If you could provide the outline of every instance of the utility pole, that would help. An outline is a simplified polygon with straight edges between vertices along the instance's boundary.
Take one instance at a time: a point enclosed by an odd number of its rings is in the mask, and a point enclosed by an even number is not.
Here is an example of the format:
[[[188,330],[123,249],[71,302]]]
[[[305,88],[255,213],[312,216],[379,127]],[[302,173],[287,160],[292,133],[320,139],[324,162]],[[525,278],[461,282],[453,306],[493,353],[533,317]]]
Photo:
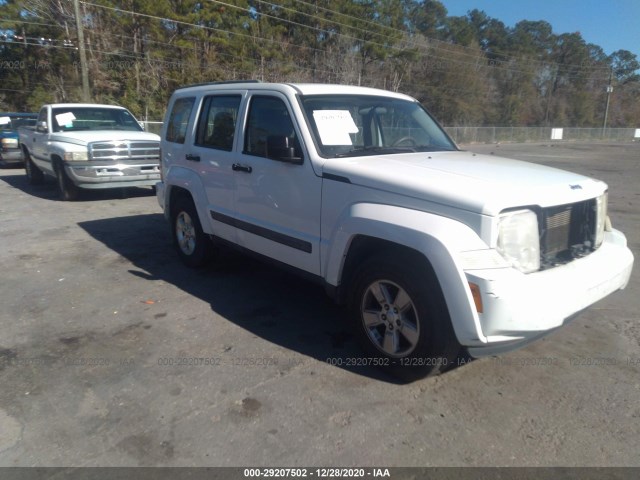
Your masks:
[[[89,85],[87,61],[86,56],[83,31],[82,20],[80,14],[79,0],[74,0],[74,7],[76,22],[78,41],[78,45],[80,60],[82,87],[82,96],[84,102],[89,103],[91,100]]]
[[[608,116],[608,111],[610,102],[610,98],[611,94],[613,91],[612,80],[613,72],[613,68],[611,68],[610,73],[609,80],[608,84],[606,88],[607,96],[603,126],[603,130],[602,135],[604,139],[606,132],[606,128]]]

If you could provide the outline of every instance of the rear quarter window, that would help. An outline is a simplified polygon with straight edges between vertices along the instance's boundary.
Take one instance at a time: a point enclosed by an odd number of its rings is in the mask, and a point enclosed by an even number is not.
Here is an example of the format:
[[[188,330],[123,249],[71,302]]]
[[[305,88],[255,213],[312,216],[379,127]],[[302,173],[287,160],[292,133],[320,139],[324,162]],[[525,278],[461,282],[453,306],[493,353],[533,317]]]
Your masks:
[[[169,117],[165,136],[165,140],[174,143],[184,143],[189,120],[195,101],[195,97],[187,97],[185,98],[180,98],[175,101]]]

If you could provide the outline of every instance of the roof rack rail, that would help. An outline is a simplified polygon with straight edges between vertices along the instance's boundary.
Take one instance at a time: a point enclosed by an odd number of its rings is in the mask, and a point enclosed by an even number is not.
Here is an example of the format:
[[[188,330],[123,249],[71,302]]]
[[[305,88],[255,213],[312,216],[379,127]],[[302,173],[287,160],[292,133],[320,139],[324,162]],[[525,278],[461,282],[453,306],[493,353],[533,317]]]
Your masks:
[[[252,79],[254,80],[233,80],[223,81],[207,82],[201,83],[182,86],[177,88],[176,90],[194,87],[206,86],[215,85],[234,84],[245,83],[263,83],[259,80]]]

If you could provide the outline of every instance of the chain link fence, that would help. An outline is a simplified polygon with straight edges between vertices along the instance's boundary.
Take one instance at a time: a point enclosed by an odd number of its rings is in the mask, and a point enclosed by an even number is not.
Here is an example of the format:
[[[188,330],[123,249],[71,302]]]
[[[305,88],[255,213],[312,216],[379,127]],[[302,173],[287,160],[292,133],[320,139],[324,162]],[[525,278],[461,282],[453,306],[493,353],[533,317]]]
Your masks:
[[[143,126],[145,131],[147,132],[154,133],[160,135],[163,123],[164,122],[158,121],[142,121]]]
[[[444,127],[447,132],[457,144],[488,143],[517,143],[559,141],[604,141],[611,142],[640,141],[640,129],[628,128],[609,128],[605,129],[599,128],[567,128],[557,129],[549,127]],[[153,133],[160,134],[163,121],[144,121],[145,131]]]
[[[517,143],[555,141],[617,141],[640,141],[640,129],[628,128],[564,128],[560,129],[548,127],[444,127],[448,134],[459,144],[512,142]]]

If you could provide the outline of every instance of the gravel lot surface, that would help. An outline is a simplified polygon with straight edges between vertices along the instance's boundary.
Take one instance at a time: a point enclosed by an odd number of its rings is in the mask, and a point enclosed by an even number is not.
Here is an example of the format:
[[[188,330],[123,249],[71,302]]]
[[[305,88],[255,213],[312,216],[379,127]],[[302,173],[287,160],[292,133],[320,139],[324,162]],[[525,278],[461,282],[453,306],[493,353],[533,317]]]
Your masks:
[[[329,301],[322,289],[281,271],[232,253],[218,267],[195,271],[184,268],[171,247],[168,226],[150,189],[88,193],[73,203],[58,201],[53,181],[41,187],[29,187],[22,170],[3,168],[0,172],[0,305],[0,466],[639,466],[640,410],[640,296],[638,264],[627,289],[599,302],[562,330],[526,348],[503,356],[471,362],[439,377],[403,385],[368,368],[346,365],[360,353],[344,326],[343,312]],[[542,163],[600,178],[610,184],[609,208],[614,227],[624,231],[637,259],[640,252],[640,144],[562,144],[546,145],[479,145],[467,149]]]

